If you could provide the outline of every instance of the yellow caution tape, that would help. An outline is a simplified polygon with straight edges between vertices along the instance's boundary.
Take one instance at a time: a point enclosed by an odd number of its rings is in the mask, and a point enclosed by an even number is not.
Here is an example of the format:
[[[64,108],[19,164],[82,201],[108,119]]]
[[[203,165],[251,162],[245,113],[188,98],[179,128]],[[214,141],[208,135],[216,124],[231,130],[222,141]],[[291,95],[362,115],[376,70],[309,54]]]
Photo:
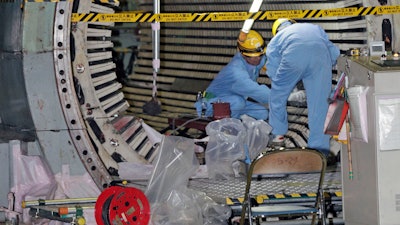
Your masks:
[[[259,196],[255,196],[257,197],[255,198],[257,203],[260,204],[262,204],[266,198],[267,200],[268,198],[268,196],[266,195],[257,195]]]
[[[293,193],[288,195],[284,194],[280,194],[266,195],[264,194],[258,195],[254,197],[257,203],[260,204],[264,203],[264,201],[271,200],[294,199],[292,198],[314,198],[318,195],[315,193]],[[231,198],[227,197],[225,203],[228,205],[239,205],[243,203],[244,199],[243,197],[237,198]],[[324,192],[324,197],[327,198],[337,197],[340,198],[342,197],[342,193],[341,191],[337,191],[335,192]]]
[[[298,198],[302,196],[298,193],[293,193],[295,194],[291,194],[292,199],[293,198]]]
[[[35,2],[39,3],[48,2],[65,2],[65,0],[25,0],[25,2]],[[71,2],[73,1],[71,0],[67,0]]]
[[[55,3],[56,2],[73,2],[73,0],[25,0],[25,2],[34,2],[38,3],[49,2]],[[119,5],[119,0],[91,0],[92,2],[99,3],[104,3],[108,4]]]
[[[342,197],[342,192],[338,192],[340,191],[336,192],[335,191],[335,195],[339,197]]]
[[[248,19],[261,20],[274,20],[282,17],[297,19],[331,17],[346,17],[359,16],[374,15],[393,14],[400,13],[400,5],[396,5],[392,6],[355,7],[311,10],[289,10],[267,11],[261,11],[253,13],[247,12],[222,12],[200,13],[162,13],[158,14],[150,13],[139,13],[135,12],[106,14],[94,13],[73,13],[72,15],[71,22],[122,22],[126,23],[161,22],[210,22],[233,21],[243,21]],[[50,1],[57,1],[55,0],[47,0]]]
[[[287,197],[283,194],[275,194],[275,198],[281,199],[279,198],[284,198]]]

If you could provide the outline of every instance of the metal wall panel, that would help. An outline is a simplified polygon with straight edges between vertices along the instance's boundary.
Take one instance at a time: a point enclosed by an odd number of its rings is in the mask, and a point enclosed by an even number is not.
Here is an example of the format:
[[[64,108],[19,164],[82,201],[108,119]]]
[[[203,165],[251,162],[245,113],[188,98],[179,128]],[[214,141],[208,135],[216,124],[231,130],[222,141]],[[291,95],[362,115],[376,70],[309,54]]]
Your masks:
[[[0,142],[8,142],[8,140],[17,139],[31,141],[34,139],[33,124],[30,114],[24,80],[22,73],[22,62],[23,58],[22,45],[22,28],[21,23],[22,13],[19,2],[12,2],[4,3],[0,2],[0,25],[1,29],[0,42],[0,90],[2,90],[0,97],[0,111]]]

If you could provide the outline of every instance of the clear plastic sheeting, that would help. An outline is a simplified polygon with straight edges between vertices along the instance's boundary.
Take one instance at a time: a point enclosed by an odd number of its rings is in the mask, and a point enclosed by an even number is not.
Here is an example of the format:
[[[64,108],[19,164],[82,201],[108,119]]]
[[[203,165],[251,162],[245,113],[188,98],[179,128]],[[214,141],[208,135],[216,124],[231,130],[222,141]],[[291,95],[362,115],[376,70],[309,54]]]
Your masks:
[[[205,195],[205,193],[185,188],[180,190],[174,190],[170,193],[169,198],[165,202],[152,205],[152,213],[151,224],[156,225],[160,224],[165,225],[227,225],[232,212],[230,207],[225,205],[215,203],[212,199]]]
[[[88,198],[97,197],[102,191],[97,187],[92,178],[87,172],[81,175],[73,175],[75,176],[70,175],[70,165],[62,165],[62,172],[55,175],[55,178],[57,182],[58,186],[56,194],[55,199],[81,198]]]
[[[207,135],[209,136],[209,141],[206,149],[205,156],[209,179],[230,179],[239,176],[242,170],[243,162],[249,163],[251,159],[255,158],[258,154],[266,149],[269,139],[269,134],[272,129],[265,121],[257,120],[247,116],[242,116],[242,121],[234,118],[226,118],[209,123],[206,128]]]
[[[155,166],[145,193],[151,205],[151,224],[156,225],[183,225],[226,224],[231,212],[230,208],[223,205],[219,205],[213,201],[203,193],[192,190],[188,188],[189,178],[195,173],[199,166],[199,163],[194,151],[195,147],[194,140],[183,137],[175,136],[164,136],[161,142],[159,155],[155,162],[152,162]]]
[[[244,144],[246,137],[246,130],[242,123],[239,119],[231,118],[224,118],[224,119],[212,121],[206,127],[207,134],[210,138],[206,148],[205,157],[208,173],[210,179],[229,179],[238,175],[239,168],[236,162],[241,159],[244,159]]]
[[[131,180],[149,180],[151,176],[154,166],[150,164],[146,164],[134,162],[120,162],[119,164],[118,162],[119,170],[120,171],[118,171],[120,179]]]
[[[263,120],[257,120],[253,118],[246,115],[244,115],[240,117],[247,132],[246,140],[245,144],[246,144],[245,148],[248,148],[248,156],[250,160],[250,161],[256,158],[261,152],[265,151],[267,145],[268,145],[270,133],[272,131],[272,127],[266,122]]]
[[[203,221],[201,213],[201,208],[193,198],[192,199],[191,193],[192,191],[188,189],[183,189],[177,190],[175,189],[170,191],[168,198],[163,202],[158,202],[151,204],[151,224],[156,225],[199,225],[203,224]]]
[[[399,135],[400,133],[400,120],[398,115],[400,114],[400,96],[378,96],[378,121],[379,143],[379,147],[381,151],[390,150],[398,150],[400,147]]]
[[[146,132],[150,141],[153,145],[153,146],[161,142],[163,135],[161,133],[157,131],[153,128],[148,125],[142,120],[140,121],[142,126]]]
[[[231,217],[232,211],[230,207],[226,205],[223,205],[215,203],[212,199],[205,194],[206,193],[195,191],[190,192],[192,193],[193,201],[202,206],[202,209],[203,225],[222,225],[227,224],[229,218]]]
[[[60,199],[65,200],[65,204],[61,204],[56,206],[72,206],[68,204],[68,199],[80,199],[85,199],[98,197],[101,192],[93,180],[87,172],[82,175],[77,175],[73,176],[69,174],[70,169],[68,165],[62,165],[62,173],[55,174],[55,178],[58,184],[58,188],[55,195],[54,199]],[[94,215],[95,209],[90,207],[89,207],[82,210],[82,214],[85,220],[85,225],[97,225]],[[51,225],[67,225],[67,223],[63,223],[60,221],[52,221]],[[75,206],[74,204],[71,205]]]
[[[15,211],[23,213],[22,222],[27,224],[31,223],[29,214],[28,209],[23,211],[21,204],[22,201],[32,200],[39,199],[53,199],[57,188],[57,184],[54,176],[45,160],[39,156],[31,156],[23,155],[19,149],[13,149],[13,161],[14,185],[11,189],[11,192],[15,193]],[[14,145],[15,148],[17,145]]]
[[[165,202],[169,197],[170,193],[174,190],[186,187],[190,176],[193,175],[199,166],[199,163],[194,152],[195,145],[192,139],[176,136],[165,136],[162,141],[160,146],[161,150],[156,160],[154,169],[147,188],[146,193],[150,203]]]

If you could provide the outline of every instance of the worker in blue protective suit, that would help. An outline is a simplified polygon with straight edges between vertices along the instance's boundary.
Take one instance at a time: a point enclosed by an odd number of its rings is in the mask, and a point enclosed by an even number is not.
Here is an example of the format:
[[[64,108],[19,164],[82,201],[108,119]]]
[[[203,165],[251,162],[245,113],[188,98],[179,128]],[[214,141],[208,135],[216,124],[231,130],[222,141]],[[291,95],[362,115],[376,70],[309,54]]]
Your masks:
[[[258,84],[257,81],[261,69],[265,64],[266,59],[265,52],[265,43],[260,33],[250,29],[244,41],[238,41],[237,46],[239,51],[234,56],[228,64],[221,70],[210,84],[203,95],[203,107],[205,107],[205,116],[210,117],[214,114],[212,104],[216,102],[226,102],[230,103],[231,118],[240,118],[241,115],[245,114],[256,119],[264,120],[268,118],[268,111],[265,105],[268,102],[270,90],[266,85]],[[201,103],[196,102],[195,106],[199,109]]]
[[[269,124],[273,127],[272,134],[274,135],[273,142],[278,143],[284,141],[284,135],[288,132],[287,109],[287,100],[291,92],[298,82],[302,81],[305,89],[307,102],[308,114],[308,124],[309,130],[308,147],[319,150],[328,156],[330,149],[330,136],[324,134],[324,124],[328,108],[328,98],[330,94],[332,85],[332,70],[340,54],[340,50],[329,39],[325,31],[319,26],[308,23],[296,23],[296,21],[289,19],[283,18],[275,21],[272,28],[273,37],[269,43],[266,53],[267,57],[266,68],[267,66],[267,74],[271,80],[271,90],[269,104]]]

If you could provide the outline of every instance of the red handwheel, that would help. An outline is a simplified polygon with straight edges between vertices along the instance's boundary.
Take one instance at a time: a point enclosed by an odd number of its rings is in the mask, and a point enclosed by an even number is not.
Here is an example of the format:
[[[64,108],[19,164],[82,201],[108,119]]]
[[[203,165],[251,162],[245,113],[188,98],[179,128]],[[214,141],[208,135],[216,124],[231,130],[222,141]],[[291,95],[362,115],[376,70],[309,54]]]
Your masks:
[[[109,206],[111,201],[115,195],[119,190],[123,188],[124,187],[116,186],[111,186],[103,191],[99,196],[96,201],[95,206],[95,218],[98,225],[111,225],[109,221]]]
[[[100,225],[148,225],[150,218],[150,205],[147,198],[141,190],[131,187],[121,187],[117,188],[113,188],[112,190],[105,190],[106,194],[104,196],[98,199],[99,203],[99,209],[96,201],[96,222]],[[99,211],[99,215],[97,215],[97,211]],[[98,219],[102,221],[100,223]]]
[[[147,225],[150,219],[150,205],[147,198],[144,193],[140,190],[132,187],[127,187],[120,190],[114,197],[111,201],[110,206],[110,220],[111,224],[116,225]]]

